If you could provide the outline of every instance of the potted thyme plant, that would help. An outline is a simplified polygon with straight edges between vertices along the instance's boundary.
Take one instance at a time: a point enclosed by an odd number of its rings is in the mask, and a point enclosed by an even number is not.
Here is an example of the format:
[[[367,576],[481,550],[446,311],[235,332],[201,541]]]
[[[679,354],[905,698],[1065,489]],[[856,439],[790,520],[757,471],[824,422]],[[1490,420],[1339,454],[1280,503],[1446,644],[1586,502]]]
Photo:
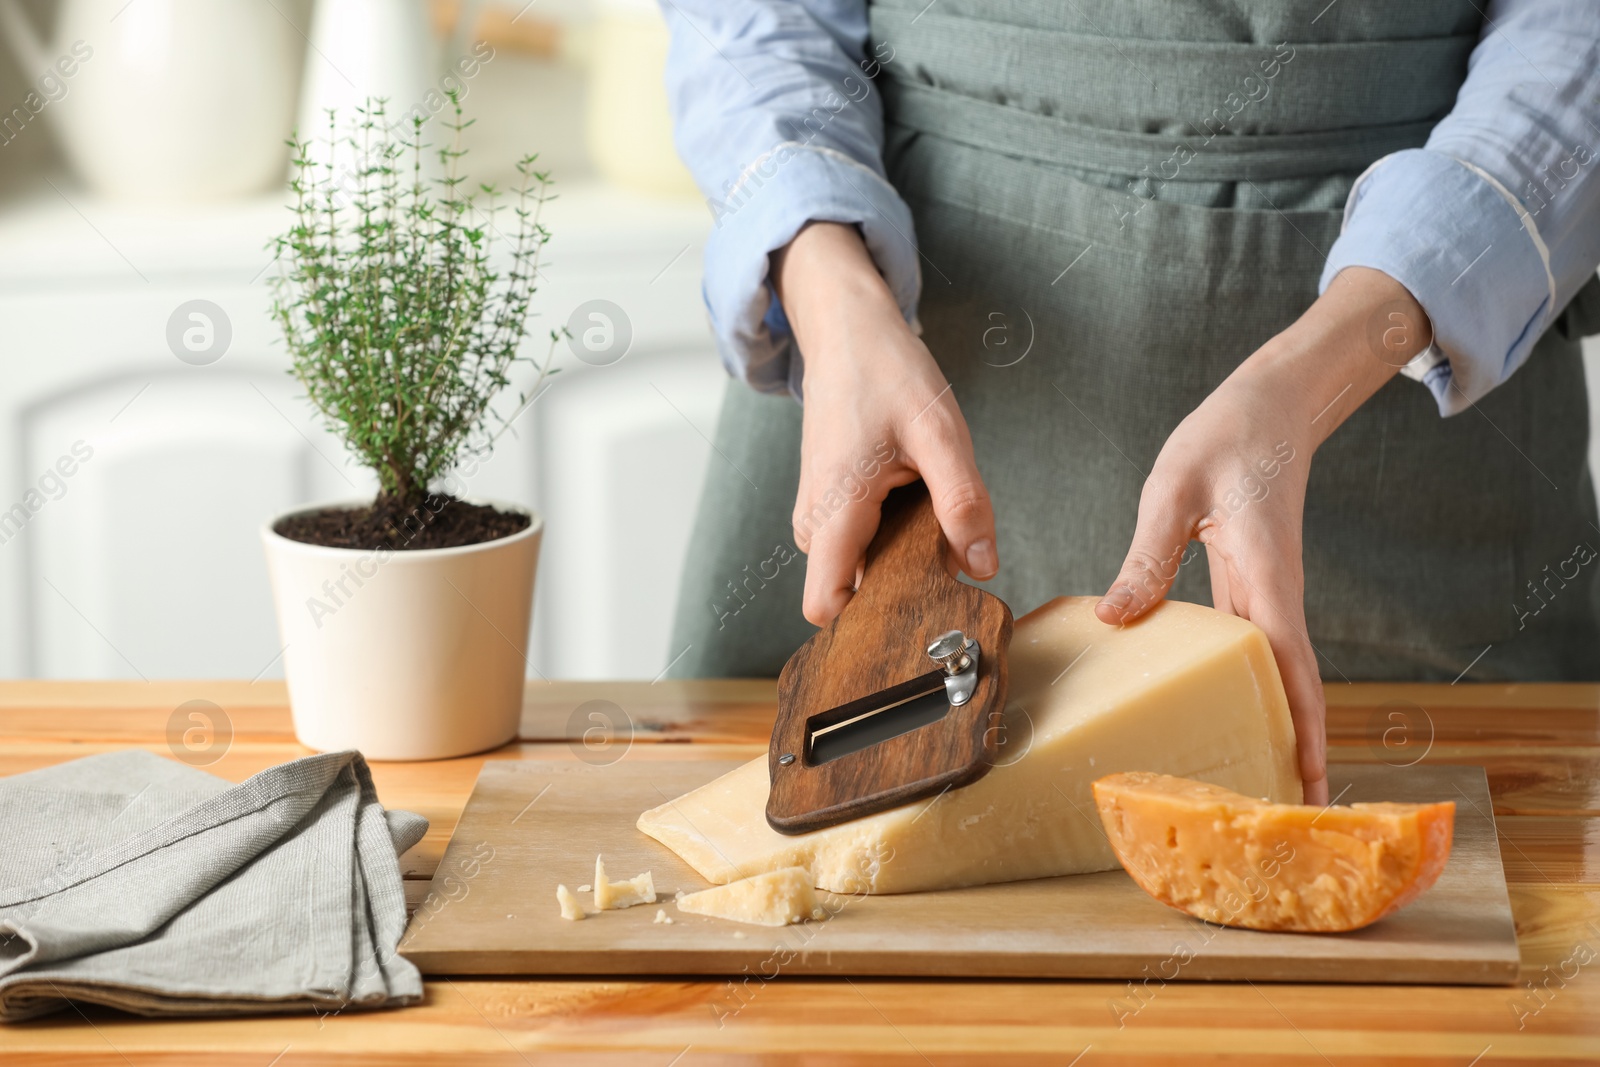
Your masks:
[[[543,523],[528,509],[458,498],[462,461],[483,457],[506,423],[493,406],[508,386],[522,346],[542,248],[550,237],[539,221],[551,181],[528,157],[519,162],[520,187],[502,199],[491,186],[472,187],[460,171],[462,110],[455,98],[449,146],[433,150],[424,142],[426,120],[413,117],[396,133],[381,103],[369,104],[342,133],[330,113],[326,163],[314,161],[311,143],[293,139],[293,225],[274,242],[278,265],[273,304],[296,378],[325,423],[376,476],[376,500],[301,509],[275,517],[261,531],[273,589],[295,731],[302,744],[321,750],[356,748],[372,759],[443,759],[492,748],[514,739],[520,721],[533,583]],[[504,236],[496,225],[508,198],[515,217],[514,236]],[[551,368],[557,332],[528,395],[534,394]],[[495,236],[510,246],[503,259],[491,259]],[[334,159],[357,161],[341,172]]]

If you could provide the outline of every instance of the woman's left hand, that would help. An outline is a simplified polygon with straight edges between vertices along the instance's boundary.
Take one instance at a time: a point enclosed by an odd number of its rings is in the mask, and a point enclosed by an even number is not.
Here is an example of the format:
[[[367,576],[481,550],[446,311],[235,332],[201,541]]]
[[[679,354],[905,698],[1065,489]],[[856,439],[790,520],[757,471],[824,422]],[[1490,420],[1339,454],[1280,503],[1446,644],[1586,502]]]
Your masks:
[[[1154,607],[1168,593],[1190,540],[1205,545],[1215,608],[1255,622],[1268,636],[1286,690],[1296,732],[1305,804],[1327,804],[1325,706],[1317,658],[1305,626],[1301,529],[1312,453],[1338,425],[1432,340],[1427,315],[1403,286],[1379,270],[1346,268],[1298,321],[1249,357],[1172,432],[1143,487],[1134,539],[1119,575],[1095,611],[1103,623],[1131,623]]]

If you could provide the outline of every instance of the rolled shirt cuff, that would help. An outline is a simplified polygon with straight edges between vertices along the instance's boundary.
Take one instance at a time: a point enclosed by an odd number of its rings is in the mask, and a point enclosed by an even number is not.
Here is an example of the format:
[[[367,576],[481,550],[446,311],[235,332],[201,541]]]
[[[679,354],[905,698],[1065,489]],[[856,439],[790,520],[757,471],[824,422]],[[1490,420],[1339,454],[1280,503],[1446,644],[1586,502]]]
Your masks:
[[[911,212],[887,180],[875,170],[834,149],[792,142],[781,142],[747,165],[721,198],[707,199],[715,224],[706,246],[703,292],[721,359],[728,372],[762,393],[800,393],[803,366],[788,323],[769,283],[769,254],[785,246],[810,220],[856,225],[908,323],[914,324],[921,277]]]
[[[1428,314],[1433,328],[1434,344],[1401,371],[1428,386],[1444,417],[1465,410],[1520,368],[1549,321],[1553,283],[1547,256],[1532,221],[1516,200],[1484,172],[1449,156],[1425,149],[1410,149],[1382,158],[1357,179],[1346,205],[1343,230],[1329,254],[1319,285],[1323,291],[1343,268],[1358,266],[1381,270],[1405,286]]]

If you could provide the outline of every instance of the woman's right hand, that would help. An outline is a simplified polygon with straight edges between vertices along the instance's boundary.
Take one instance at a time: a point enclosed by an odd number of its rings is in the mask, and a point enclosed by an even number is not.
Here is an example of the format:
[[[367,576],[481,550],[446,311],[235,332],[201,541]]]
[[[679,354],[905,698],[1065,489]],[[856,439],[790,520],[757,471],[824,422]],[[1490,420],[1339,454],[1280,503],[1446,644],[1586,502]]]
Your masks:
[[[890,489],[923,478],[950,549],[951,567],[982,581],[998,573],[994,519],[989,496],[976,466],[970,435],[950,387],[926,346],[911,331],[854,226],[819,222],[810,224],[772,258],[775,287],[804,359],[804,407],[799,490],[792,519],[796,546],[808,556],[803,613],[819,627],[837,616],[858,586],[867,547],[877,530],[882,502]]]

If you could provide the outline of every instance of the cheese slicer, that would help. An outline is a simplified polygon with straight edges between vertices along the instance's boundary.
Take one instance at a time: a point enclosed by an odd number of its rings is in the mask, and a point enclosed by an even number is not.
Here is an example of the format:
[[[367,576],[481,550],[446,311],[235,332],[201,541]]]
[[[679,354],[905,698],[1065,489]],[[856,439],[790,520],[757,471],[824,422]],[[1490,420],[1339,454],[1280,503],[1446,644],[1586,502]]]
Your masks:
[[[801,834],[877,812],[973,782],[991,769],[999,743],[1013,621],[1009,608],[997,596],[952,578],[945,566],[947,547],[925,484],[920,481],[891,491],[884,502],[878,531],[868,548],[859,588],[840,614],[793,653],[779,676],[777,717],[769,749],[770,792],[765,815],[770,826],[782,834]]]

